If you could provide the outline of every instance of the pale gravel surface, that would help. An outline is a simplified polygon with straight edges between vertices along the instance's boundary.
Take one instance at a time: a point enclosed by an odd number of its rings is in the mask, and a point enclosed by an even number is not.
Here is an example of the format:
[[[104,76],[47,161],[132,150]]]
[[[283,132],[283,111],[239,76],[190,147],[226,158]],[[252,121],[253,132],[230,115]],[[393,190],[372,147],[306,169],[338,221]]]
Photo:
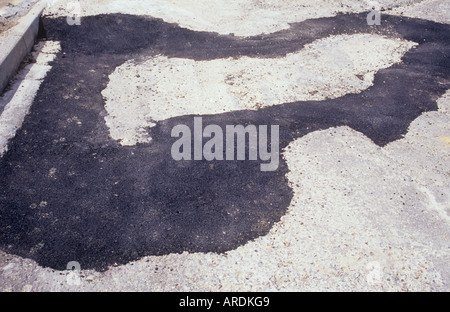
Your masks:
[[[82,270],[81,285],[75,286],[68,283],[67,273],[40,267],[33,261],[0,252],[0,291],[42,291],[46,290],[101,291],[119,290],[160,291],[294,290],[391,291],[450,291],[449,215],[450,211],[449,161],[450,147],[450,90],[438,102],[440,111],[425,113],[412,123],[405,137],[382,148],[374,144],[365,136],[349,128],[341,127],[311,133],[292,142],[283,154],[290,169],[288,177],[295,194],[287,213],[272,229],[269,234],[225,254],[175,254],[159,257],[147,257],[126,265],[113,267],[103,273]],[[222,32],[254,33],[259,30],[251,22],[233,17]],[[402,8],[411,16],[445,21],[449,13],[443,15],[441,9],[422,11],[419,6]],[[323,1],[305,1],[313,14],[337,12],[337,7],[322,9]],[[197,23],[188,19],[185,23],[194,29],[203,27],[210,31],[219,27],[207,18]],[[102,6],[90,12],[88,5],[82,7],[87,15],[109,10],[123,10],[118,1],[113,1],[116,6]],[[344,10],[357,11],[355,1],[344,1]],[[277,22],[275,27],[262,27],[259,31],[273,31],[283,27],[283,22]],[[168,14],[172,20],[184,19],[184,15],[169,14],[162,11],[161,15]],[[146,13],[133,3],[128,10]],[[379,1],[401,5],[412,1]],[[423,1],[430,8],[436,8],[435,1]],[[281,21],[298,21],[285,15]],[[347,82],[342,81],[341,88],[348,88]]]
[[[129,61],[118,67],[110,76],[108,86],[102,93],[106,103],[105,108],[108,114],[105,118],[111,137],[124,145],[151,142],[151,136],[147,128],[155,125],[154,121],[158,121],[182,115],[199,114],[213,114],[246,109],[255,109],[291,102],[335,98],[352,93],[358,93],[373,85],[374,74],[379,70],[400,62],[402,55],[417,44],[403,40],[386,38],[378,35],[359,34],[333,36],[313,42],[300,51],[281,58],[253,58],[247,57],[201,61],[179,58],[170,58],[163,56],[154,57],[144,62]]]
[[[447,12],[450,12],[450,1],[432,0],[428,0],[424,1],[418,2],[413,5],[409,6],[398,6],[386,11],[386,13],[396,15],[418,18],[425,18],[436,22],[443,23],[450,23],[450,14]]]
[[[270,33],[289,28],[289,23],[302,21],[313,18],[334,16],[338,13],[355,12],[366,12],[370,7],[370,1],[360,0],[309,0],[305,1],[291,0],[276,1],[270,0],[237,0],[221,1],[199,0],[194,1],[180,0],[154,0],[150,1],[134,0],[102,0],[96,1],[80,0],[80,16],[85,16],[106,13],[119,13],[139,15],[150,15],[162,19],[167,22],[180,24],[180,26],[194,30],[216,32],[222,34],[228,34],[232,33],[238,36],[249,36],[264,33]],[[74,12],[66,5],[74,0],[50,0],[51,6],[47,9],[48,14],[54,14],[58,16],[66,16],[68,12]],[[379,0],[382,10],[420,2],[422,0]]]

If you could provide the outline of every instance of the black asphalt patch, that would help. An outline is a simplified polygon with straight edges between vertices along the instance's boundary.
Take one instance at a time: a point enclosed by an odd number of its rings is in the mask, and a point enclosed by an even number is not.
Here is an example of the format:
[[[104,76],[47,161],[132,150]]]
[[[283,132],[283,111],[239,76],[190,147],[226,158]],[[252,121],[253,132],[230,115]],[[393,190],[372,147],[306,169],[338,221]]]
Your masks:
[[[0,248],[6,252],[33,259],[43,266],[63,271],[69,261],[78,261],[83,269],[105,270],[109,265],[126,263],[148,255],[159,255],[184,252],[225,252],[267,233],[286,211],[293,195],[285,175],[288,169],[282,158],[278,170],[271,172],[260,172],[260,161],[173,161],[169,150],[176,138],[171,138],[171,129],[178,124],[193,125],[193,116],[182,116],[159,122],[151,131],[152,143],[123,148],[110,137],[104,121],[105,111],[101,91],[106,88],[109,76],[118,66],[131,59],[143,59],[156,55],[206,60],[229,57],[276,57],[300,50],[306,44],[330,35],[364,33],[372,33],[415,41],[420,45],[406,53],[402,63],[379,71],[375,77],[374,86],[362,92],[331,100],[287,103],[255,111],[242,111],[203,116],[203,124],[232,125],[280,125],[280,148],[312,131],[346,125],[361,132],[381,146],[400,138],[405,134],[410,123],[424,112],[437,110],[436,100],[450,87],[450,26],[423,20],[384,15],[381,26],[367,26],[365,14],[346,14],[292,24],[290,29],[271,34],[246,38],[191,31],[158,19],[117,14],[83,17],[81,26],[69,26],[64,18],[43,18],[43,24],[47,39],[60,41],[62,48],[40,88],[21,128],[10,142],[8,151],[0,161]]]

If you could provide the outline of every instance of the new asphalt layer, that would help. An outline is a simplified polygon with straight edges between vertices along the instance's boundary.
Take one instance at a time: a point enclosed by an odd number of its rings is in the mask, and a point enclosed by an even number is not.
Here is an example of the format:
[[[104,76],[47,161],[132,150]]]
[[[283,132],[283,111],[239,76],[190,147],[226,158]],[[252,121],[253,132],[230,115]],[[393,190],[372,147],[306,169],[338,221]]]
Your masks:
[[[35,97],[29,113],[0,161],[0,246],[3,251],[35,260],[39,265],[65,271],[68,262],[77,260],[83,268],[103,271],[113,264],[124,264],[146,256],[188,252],[227,252],[268,233],[286,212],[294,194],[286,179],[287,163],[281,156],[278,171],[260,172],[260,161],[174,161],[170,156],[170,149],[176,139],[171,137],[171,129],[180,123],[192,127],[194,116],[180,116],[157,122],[152,129],[152,142],[125,147],[110,138],[104,121],[105,111],[101,92],[107,87],[109,74],[126,61],[160,55],[201,60],[247,56],[260,58],[279,57],[302,49],[306,44],[331,35],[366,33],[413,41],[419,44],[403,56],[402,62],[376,72],[373,86],[357,94],[350,94],[334,99],[286,103],[257,110],[245,110],[203,116],[203,124],[228,125],[280,125],[280,148],[284,149],[291,142],[312,132],[340,126],[347,126],[363,134],[380,147],[403,137],[412,121],[425,112],[438,110],[436,100],[450,88],[450,25],[420,19],[383,15],[382,26],[372,27],[366,24],[366,14],[340,14],[333,17],[312,19],[292,24],[289,29],[251,37],[237,37],[189,30],[154,18],[120,14],[85,16],[80,26],[71,27],[64,18],[43,18],[44,40],[60,41],[61,49]]]

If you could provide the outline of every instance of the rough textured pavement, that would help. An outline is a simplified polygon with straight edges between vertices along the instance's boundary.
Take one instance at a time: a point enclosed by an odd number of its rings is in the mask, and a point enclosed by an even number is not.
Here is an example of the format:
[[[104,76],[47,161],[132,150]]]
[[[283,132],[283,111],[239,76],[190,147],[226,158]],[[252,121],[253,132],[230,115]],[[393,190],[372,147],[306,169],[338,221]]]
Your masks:
[[[189,29],[152,17],[117,14],[85,16],[79,26],[68,25],[65,17],[46,17],[43,21],[46,42],[59,42],[61,47],[38,91],[21,127],[10,141],[0,161],[0,205],[1,287],[7,290],[328,290],[448,290],[449,187],[448,183],[449,89],[450,25],[422,19],[383,14],[382,26],[367,26],[365,13],[349,13],[291,23],[288,29],[251,37],[229,35]],[[323,99],[294,101],[250,109],[230,109],[222,113],[202,115],[204,124],[279,125],[282,154],[278,171],[260,172],[259,161],[173,161],[170,156],[172,127],[179,124],[192,125],[193,115],[173,115],[170,119],[149,119],[151,141],[128,146],[111,138],[104,95],[115,69],[131,59],[138,69],[147,59],[162,56],[199,61],[252,58],[277,60],[302,50],[318,40],[332,36],[350,36],[362,33],[415,43],[399,61],[360,79],[369,79],[370,85],[341,96],[328,95]],[[65,269],[69,261],[78,261],[83,269],[80,283],[69,283]],[[153,98],[144,92],[138,95],[149,101]]]
[[[0,1],[0,43],[2,40],[1,36],[5,35],[7,31],[11,29],[16,24],[18,20],[28,12],[38,0],[9,0],[3,1]]]

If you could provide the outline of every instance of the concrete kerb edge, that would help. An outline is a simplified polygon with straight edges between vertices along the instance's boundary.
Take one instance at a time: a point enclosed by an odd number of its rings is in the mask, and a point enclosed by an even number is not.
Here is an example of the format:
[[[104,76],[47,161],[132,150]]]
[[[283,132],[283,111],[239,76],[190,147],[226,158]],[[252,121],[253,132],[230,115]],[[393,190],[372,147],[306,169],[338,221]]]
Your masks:
[[[0,57],[0,94],[2,93],[11,78],[16,74],[17,70],[25,57],[31,51],[39,31],[39,21],[43,11],[46,7],[45,2],[42,1],[35,4],[35,5],[20,21],[10,32],[4,39],[1,44]]]

